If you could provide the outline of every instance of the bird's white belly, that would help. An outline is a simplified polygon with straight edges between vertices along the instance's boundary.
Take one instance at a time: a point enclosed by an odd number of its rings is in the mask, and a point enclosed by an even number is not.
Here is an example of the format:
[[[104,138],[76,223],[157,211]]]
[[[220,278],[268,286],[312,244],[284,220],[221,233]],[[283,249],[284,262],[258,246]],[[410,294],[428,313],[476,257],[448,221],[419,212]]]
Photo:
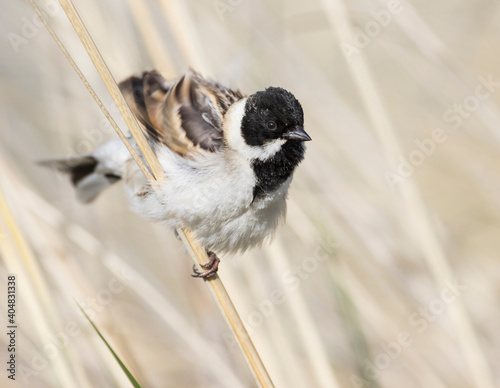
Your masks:
[[[216,219],[210,219],[195,225],[191,225],[191,228],[204,247],[215,252],[226,252],[233,253],[239,251],[244,251],[249,248],[256,246],[260,246],[265,240],[271,238],[280,221],[284,219],[286,208],[285,198],[276,199],[259,209],[259,204],[253,204],[243,212],[240,216],[224,220]]]
[[[163,158],[164,169],[168,172],[166,180],[144,195],[143,184],[137,183],[135,177],[143,181],[142,173],[129,171],[126,185],[133,210],[151,220],[164,223],[174,228],[185,227],[192,231],[204,247],[217,253],[243,251],[254,246],[261,245],[264,240],[271,237],[280,221],[284,218],[286,210],[286,194],[291,178],[284,183],[275,193],[253,200],[253,189],[255,185],[255,176],[249,165],[219,160],[215,160],[207,165],[207,161],[196,166],[179,164],[179,159]],[[132,163],[131,168],[135,168]]]

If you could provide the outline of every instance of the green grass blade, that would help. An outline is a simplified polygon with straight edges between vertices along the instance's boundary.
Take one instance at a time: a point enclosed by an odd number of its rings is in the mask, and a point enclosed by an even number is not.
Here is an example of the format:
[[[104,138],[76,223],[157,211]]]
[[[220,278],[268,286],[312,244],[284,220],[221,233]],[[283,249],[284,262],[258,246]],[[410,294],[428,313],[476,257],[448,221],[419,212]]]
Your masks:
[[[141,388],[141,386],[134,377],[125,365],[121,360],[107,341],[93,322],[84,311],[81,307],[82,306],[78,305],[81,311],[92,326],[96,332],[105,344],[115,359],[118,363],[125,374],[133,386],[135,388]]]

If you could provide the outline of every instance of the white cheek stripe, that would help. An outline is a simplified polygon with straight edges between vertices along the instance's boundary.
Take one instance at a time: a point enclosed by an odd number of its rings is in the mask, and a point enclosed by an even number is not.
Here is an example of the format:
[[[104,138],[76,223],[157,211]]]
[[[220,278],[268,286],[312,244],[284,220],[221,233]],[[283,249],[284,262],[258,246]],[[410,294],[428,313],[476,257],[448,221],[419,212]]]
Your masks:
[[[286,141],[282,139],[278,139],[270,142],[263,146],[259,147],[250,147],[251,151],[252,159],[256,159],[264,161],[270,158],[280,151],[282,146]]]
[[[248,160],[252,160],[256,159],[261,160],[266,160],[272,157],[279,151],[286,140],[282,139],[274,140],[263,146],[250,146],[244,142],[241,132],[241,122],[244,115],[244,111],[247,98],[244,98],[231,106],[225,116],[223,131],[228,145],[233,149],[237,151]]]

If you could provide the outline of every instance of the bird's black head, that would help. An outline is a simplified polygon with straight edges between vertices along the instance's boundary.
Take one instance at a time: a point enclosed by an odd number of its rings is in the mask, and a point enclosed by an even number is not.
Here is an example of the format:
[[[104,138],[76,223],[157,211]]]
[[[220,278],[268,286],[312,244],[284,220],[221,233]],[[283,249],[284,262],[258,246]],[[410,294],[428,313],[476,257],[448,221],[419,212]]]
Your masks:
[[[251,146],[262,146],[274,140],[280,139],[301,142],[311,140],[303,128],[304,117],[302,108],[298,100],[289,92],[282,88],[276,87],[270,87],[263,91],[257,92],[249,97],[245,106],[245,110],[241,125],[242,135],[246,143]]]
[[[254,200],[259,197],[275,191],[291,177],[295,168],[304,159],[305,146],[302,142],[312,140],[303,128],[304,120],[302,107],[296,98],[289,92],[281,88],[271,87],[252,95],[247,99],[241,124],[241,133],[244,141],[251,150],[249,154],[252,161],[252,166],[257,180],[254,189]]]

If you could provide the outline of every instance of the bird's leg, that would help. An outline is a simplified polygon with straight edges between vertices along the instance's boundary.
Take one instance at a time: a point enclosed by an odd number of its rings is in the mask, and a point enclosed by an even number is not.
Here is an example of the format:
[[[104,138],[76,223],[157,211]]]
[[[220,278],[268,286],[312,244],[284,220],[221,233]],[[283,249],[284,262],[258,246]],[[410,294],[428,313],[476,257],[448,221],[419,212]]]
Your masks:
[[[192,274],[192,277],[207,278],[213,276],[217,273],[220,260],[215,253],[211,251],[207,251],[208,256],[210,260],[209,261],[209,262],[201,266],[208,270],[203,272],[199,272],[196,268],[196,266],[193,266],[193,270],[194,274]]]

